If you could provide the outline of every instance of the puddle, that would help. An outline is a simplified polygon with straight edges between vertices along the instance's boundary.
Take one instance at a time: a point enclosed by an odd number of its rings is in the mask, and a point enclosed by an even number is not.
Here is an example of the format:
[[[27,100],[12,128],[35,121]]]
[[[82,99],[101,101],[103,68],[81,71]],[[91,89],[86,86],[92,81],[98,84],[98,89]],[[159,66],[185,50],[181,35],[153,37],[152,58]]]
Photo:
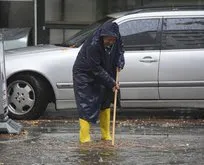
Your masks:
[[[152,120],[147,119],[145,120],[117,120],[116,127],[115,146],[111,146],[111,141],[108,142],[99,140],[101,139],[99,124],[91,126],[91,137],[93,141],[91,143],[79,144],[78,137],[79,139],[79,130],[78,121],[56,120],[21,121],[21,123],[24,127],[24,130],[18,135],[0,134],[0,163],[20,165],[35,164],[43,165],[44,164],[58,165],[75,164],[79,165],[100,164],[110,165],[115,164],[167,164],[196,164],[200,165],[200,162],[203,162],[203,154],[204,150],[203,146],[204,124],[204,120],[160,120],[156,119]],[[21,155],[25,155],[23,159]]]
[[[20,141],[33,140],[40,137],[41,133],[39,132],[34,132],[30,131],[23,129],[25,130],[22,130],[20,134],[0,134],[0,144],[6,143],[17,142],[17,141],[20,142]]]

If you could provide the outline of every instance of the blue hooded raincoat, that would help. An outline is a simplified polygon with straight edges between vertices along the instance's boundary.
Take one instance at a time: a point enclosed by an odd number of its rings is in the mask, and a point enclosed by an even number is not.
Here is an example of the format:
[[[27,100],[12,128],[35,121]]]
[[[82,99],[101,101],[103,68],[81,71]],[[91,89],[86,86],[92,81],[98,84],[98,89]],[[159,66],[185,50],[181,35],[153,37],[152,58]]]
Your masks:
[[[110,22],[107,22],[101,26],[93,35],[86,40],[81,49],[75,61],[73,68],[73,77],[74,91],[76,100],[77,108],[79,112],[79,118],[86,120],[93,123],[96,123],[101,109],[102,110],[110,107],[111,102],[113,99],[113,94],[112,89],[116,84],[115,80],[116,74],[116,67],[123,69],[125,63],[124,60],[124,53],[123,46],[120,34],[118,24]],[[103,36],[113,36],[117,38],[115,44],[111,47],[105,49],[103,42]]]

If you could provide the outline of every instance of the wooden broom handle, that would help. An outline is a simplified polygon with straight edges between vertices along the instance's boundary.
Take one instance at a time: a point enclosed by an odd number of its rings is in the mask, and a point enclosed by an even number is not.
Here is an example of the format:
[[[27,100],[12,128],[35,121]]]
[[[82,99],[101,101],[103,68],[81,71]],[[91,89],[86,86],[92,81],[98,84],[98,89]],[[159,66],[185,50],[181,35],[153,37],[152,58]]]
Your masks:
[[[115,128],[116,114],[117,99],[117,95],[118,91],[116,88],[114,96],[114,106],[113,115],[113,119],[112,134],[112,145],[116,144],[115,143]],[[116,68],[116,83],[118,83],[118,68]]]

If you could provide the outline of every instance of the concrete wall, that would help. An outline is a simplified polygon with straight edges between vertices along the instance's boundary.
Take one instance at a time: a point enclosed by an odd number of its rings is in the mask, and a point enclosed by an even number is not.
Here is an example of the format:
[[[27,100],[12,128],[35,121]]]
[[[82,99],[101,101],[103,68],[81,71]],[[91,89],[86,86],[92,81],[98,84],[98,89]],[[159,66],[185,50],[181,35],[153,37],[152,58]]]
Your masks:
[[[62,1],[60,0],[45,0],[45,19],[47,23],[52,22],[52,23],[73,24],[90,24],[103,17],[104,15],[103,1],[99,0],[65,0],[64,2],[64,6],[62,5]],[[56,29],[52,28],[54,29],[50,29],[50,36],[49,40],[51,44],[55,44],[64,42],[66,40],[71,36],[73,35],[81,29]]]
[[[61,0],[45,0],[45,19],[47,22],[52,21],[60,21],[61,19]]]
[[[103,12],[100,10],[102,10],[99,5],[97,8],[98,3],[100,6],[102,3],[103,2],[99,0],[95,1],[97,0],[65,0],[64,2],[64,6],[61,5],[62,1],[60,0],[45,0],[45,20],[49,22],[50,21],[62,21],[69,24],[87,24],[91,23],[95,21],[99,18],[103,17]],[[61,12],[64,10],[64,13]],[[63,7],[64,9],[61,8]]]
[[[74,24],[81,23],[89,23],[87,24],[94,22],[96,19],[96,0],[66,0],[65,3],[65,21],[67,21]]]
[[[80,31],[80,29],[76,30],[78,29],[74,30],[68,29],[67,30],[59,29],[50,29],[50,39],[49,37],[50,44],[57,44],[62,43],[68,39],[70,37]]]
[[[33,16],[34,16],[33,13],[34,12],[33,7],[33,3],[31,2],[18,2],[12,1],[14,2],[9,2],[9,6],[8,11],[9,9],[8,16],[8,27],[12,28],[25,27],[32,27],[34,23]]]

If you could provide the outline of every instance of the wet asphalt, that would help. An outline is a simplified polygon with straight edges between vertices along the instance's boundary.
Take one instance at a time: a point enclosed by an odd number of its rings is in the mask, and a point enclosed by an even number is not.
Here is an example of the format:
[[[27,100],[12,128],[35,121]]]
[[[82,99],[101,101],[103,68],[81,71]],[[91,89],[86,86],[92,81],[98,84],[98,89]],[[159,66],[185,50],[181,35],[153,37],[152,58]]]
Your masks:
[[[89,165],[96,164],[113,165],[117,164],[126,165],[177,165],[200,165],[204,164],[204,119],[200,116],[204,115],[194,111],[177,111],[173,110],[164,112],[160,110],[156,111],[140,110],[130,110],[117,112],[116,132],[114,147],[110,142],[105,142],[100,140],[100,131],[99,124],[95,124],[91,126],[91,132],[92,142],[88,144],[80,144],[78,140],[78,133],[79,129],[76,110],[64,111],[54,111],[51,106],[39,120],[31,121],[16,121],[22,124],[24,128],[19,135],[0,134],[0,165],[65,165],[69,164],[78,165]]]

